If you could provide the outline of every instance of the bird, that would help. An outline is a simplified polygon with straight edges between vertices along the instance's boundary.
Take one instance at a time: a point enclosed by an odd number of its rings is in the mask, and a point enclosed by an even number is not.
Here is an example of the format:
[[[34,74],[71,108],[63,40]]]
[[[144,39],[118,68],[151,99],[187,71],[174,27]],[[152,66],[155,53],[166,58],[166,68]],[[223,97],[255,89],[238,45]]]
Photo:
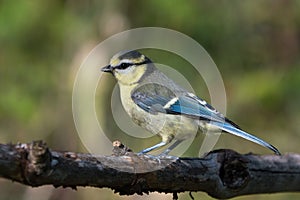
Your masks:
[[[168,145],[170,146],[161,154],[166,155],[182,142],[189,138],[194,130],[198,128],[203,131],[220,131],[241,137],[271,150],[277,155],[281,155],[277,148],[261,139],[241,129],[237,124],[230,120],[203,99],[183,88],[177,84],[158,69],[152,61],[146,56],[136,50],[123,50],[112,56],[108,65],[100,69],[103,72],[111,73],[117,81],[120,89],[120,94],[121,102],[126,112],[135,123],[153,134],[157,134],[162,138],[160,142],[139,152],[139,153],[144,154]]]

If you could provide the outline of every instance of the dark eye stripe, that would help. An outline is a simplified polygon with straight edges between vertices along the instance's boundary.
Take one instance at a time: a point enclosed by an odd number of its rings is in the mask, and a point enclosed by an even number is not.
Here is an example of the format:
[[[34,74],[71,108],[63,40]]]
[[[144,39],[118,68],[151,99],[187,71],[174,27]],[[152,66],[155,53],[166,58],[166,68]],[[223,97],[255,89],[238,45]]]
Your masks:
[[[120,69],[125,69],[133,65],[138,65],[136,66],[140,65],[145,64],[150,62],[150,60],[146,59],[145,61],[138,63],[122,63],[115,67],[115,68]]]
[[[116,67],[119,69],[125,69],[134,64],[130,63],[122,63],[118,66]]]

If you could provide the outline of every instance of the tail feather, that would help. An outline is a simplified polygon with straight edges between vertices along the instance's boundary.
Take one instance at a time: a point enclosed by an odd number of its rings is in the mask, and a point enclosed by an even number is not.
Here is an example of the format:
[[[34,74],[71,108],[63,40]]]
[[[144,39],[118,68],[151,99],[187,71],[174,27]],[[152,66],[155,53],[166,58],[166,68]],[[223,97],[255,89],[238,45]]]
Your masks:
[[[248,140],[265,147],[273,151],[275,154],[280,155],[282,155],[281,154],[277,148],[261,139],[237,128],[228,123],[214,122],[210,122],[210,124],[216,126],[222,130],[229,133],[243,138]]]

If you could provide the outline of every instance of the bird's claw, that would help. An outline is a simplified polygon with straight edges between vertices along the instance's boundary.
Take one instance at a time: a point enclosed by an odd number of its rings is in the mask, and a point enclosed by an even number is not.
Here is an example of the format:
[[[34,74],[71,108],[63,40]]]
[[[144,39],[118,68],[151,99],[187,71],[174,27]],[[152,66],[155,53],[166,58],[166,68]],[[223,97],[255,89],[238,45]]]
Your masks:
[[[136,156],[142,156],[149,159],[157,161],[160,165],[160,162],[161,164],[160,157],[158,156],[147,154],[140,152],[136,154],[138,155]]]
[[[161,159],[165,159],[176,160],[180,158],[176,156],[172,156],[165,153],[162,153],[157,156]]]
[[[162,153],[156,156],[154,155],[147,154],[140,152],[136,154],[139,156],[143,156],[150,159],[158,161],[160,163],[161,163],[161,159],[176,160],[180,159],[176,156],[172,156],[165,153]]]

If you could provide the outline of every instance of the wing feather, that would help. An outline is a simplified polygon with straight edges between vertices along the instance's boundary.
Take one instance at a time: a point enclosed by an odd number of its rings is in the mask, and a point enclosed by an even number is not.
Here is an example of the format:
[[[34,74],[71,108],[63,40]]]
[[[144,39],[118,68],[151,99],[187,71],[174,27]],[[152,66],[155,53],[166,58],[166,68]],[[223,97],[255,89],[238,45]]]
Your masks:
[[[178,115],[183,115],[192,118],[201,120],[222,122],[227,121],[225,117],[214,109],[214,108],[198,97],[190,93],[177,94],[166,87],[156,84],[146,84],[138,88],[133,92],[131,96],[134,102],[141,108],[147,112],[153,113],[162,112],[169,114]]]

